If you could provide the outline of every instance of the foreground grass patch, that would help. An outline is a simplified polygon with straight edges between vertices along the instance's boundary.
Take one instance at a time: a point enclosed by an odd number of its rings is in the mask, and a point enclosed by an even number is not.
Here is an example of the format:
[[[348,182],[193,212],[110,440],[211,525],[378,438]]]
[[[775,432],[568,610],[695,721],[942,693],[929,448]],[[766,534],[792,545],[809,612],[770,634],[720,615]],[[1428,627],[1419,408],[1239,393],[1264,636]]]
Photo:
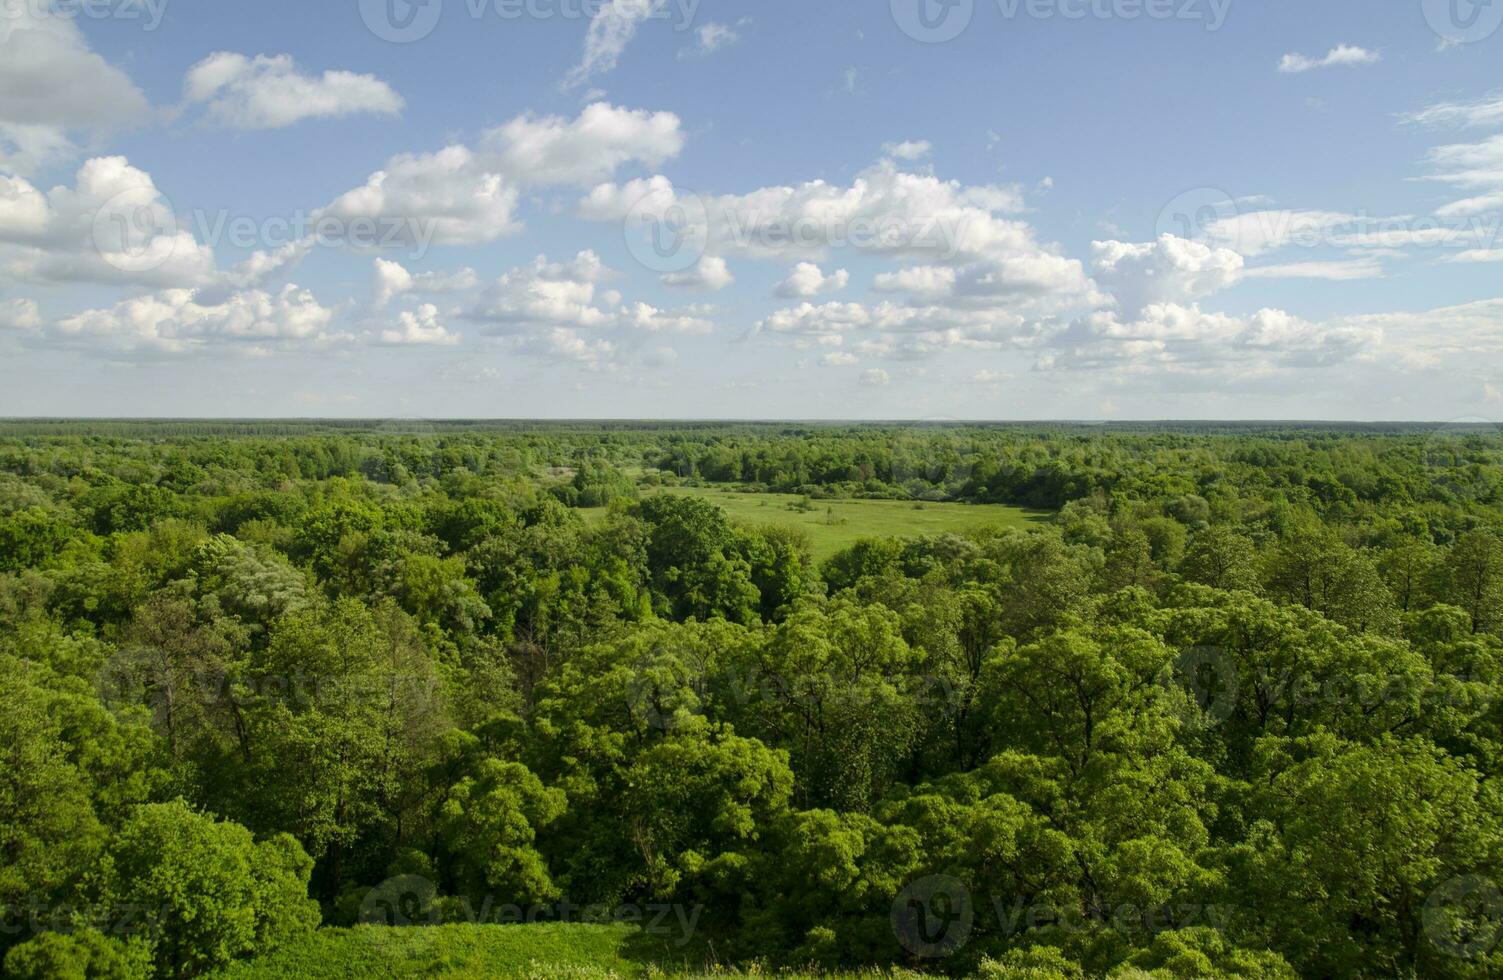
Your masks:
[[[215,975],[220,980],[345,980],[416,977],[474,980],[499,977],[503,980],[620,980],[647,977],[680,980],[744,975],[728,971],[700,972],[697,965],[672,962],[669,955],[646,953],[638,930],[626,925],[549,924],[525,925],[456,925],[424,927],[359,926],[347,929],[320,929],[290,948],[233,966]],[[819,980],[874,980],[918,975],[875,973],[824,975]],[[813,979],[811,974],[776,973],[785,980]]]
[[[1023,528],[1052,517],[1051,513],[1001,505],[858,499],[810,500],[806,510],[804,498],[788,494],[746,493],[716,488],[668,488],[659,492],[700,496],[721,506],[733,521],[745,524],[777,524],[799,527],[810,535],[814,560],[822,561],[866,537],[895,537],[906,538],[989,527]],[[604,508],[584,511],[587,519],[604,517]]]

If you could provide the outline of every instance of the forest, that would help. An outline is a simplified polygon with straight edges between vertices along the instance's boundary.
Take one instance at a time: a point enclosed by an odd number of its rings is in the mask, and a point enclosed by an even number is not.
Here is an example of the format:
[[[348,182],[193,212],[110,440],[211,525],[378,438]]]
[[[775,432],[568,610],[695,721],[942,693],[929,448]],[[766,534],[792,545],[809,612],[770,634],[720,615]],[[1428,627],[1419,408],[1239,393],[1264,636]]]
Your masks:
[[[723,973],[980,977],[995,980],[1390,977],[1481,978],[1503,976],[1503,436],[1492,426],[1263,424],[1071,425],[684,423],[57,421],[0,421],[0,960],[6,977],[135,980],[225,975],[352,975],[669,976]],[[729,517],[707,491],[781,495],[817,513],[828,501],[883,500],[931,517],[935,507],[1025,509],[1035,520],[903,534],[900,518],[817,561],[809,527]],[[515,943],[521,966],[485,965],[485,945]],[[607,963],[583,947],[606,936]]]

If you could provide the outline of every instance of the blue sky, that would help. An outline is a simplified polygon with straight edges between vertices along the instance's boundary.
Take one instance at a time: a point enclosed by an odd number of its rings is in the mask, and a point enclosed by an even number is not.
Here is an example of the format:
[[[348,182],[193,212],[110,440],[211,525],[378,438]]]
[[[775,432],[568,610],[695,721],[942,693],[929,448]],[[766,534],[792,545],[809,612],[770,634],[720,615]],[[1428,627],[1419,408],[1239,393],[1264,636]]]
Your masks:
[[[224,4],[185,0],[0,1],[0,414],[425,417],[1196,418],[1493,419],[1503,415],[1503,2],[1321,0],[876,0],[859,3],[709,0],[349,0]]]

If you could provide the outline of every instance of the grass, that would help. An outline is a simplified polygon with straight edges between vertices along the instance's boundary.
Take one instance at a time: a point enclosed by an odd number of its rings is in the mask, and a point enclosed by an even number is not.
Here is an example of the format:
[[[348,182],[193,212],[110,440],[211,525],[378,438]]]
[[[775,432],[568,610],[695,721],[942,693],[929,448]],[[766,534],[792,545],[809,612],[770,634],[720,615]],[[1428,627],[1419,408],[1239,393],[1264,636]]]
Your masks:
[[[855,499],[809,500],[810,511],[796,509],[805,498],[785,494],[743,493],[721,488],[668,488],[658,492],[696,495],[711,500],[723,508],[734,522],[753,525],[782,524],[802,528],[810,535],[814,560],[822,561],[865,537],[889,537],[908,538],[987,527],[1022,528],[1051,517],[1050,513],[1000,505],[990,505]],[[587,519],[600,519],[607,513],[604,509],[582,510]]]
[[[631,926],[544,923],[528,925],[449,925],[426,927],[363,926],[317,930],[300,943],[259,958],[238,963],[215,974],[217,980],[360,980],[367,978],[423,977],[450,980],[611,980],[648,977],[677,980],[741,975],[734,972],[699,973],[673,972],[673,965],[654,966],[641,951],[641,932]],[[823,974],[819,980],[875,980],[900,974]],[[812,980],[813,974],[776,973],[787,980]]]

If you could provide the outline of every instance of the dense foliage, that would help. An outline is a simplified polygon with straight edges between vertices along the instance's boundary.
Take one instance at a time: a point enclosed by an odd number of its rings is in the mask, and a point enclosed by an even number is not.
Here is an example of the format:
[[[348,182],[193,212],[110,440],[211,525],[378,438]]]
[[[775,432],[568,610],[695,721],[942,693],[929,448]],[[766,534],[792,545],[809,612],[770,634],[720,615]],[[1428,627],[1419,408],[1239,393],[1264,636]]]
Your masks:
[[[191,977],[305,941],[315,925],[628,920],[690,960],[833,968],[879,965],[997,978],[1394,976],[1485,977],[1503,973],[1503,704],[1503,447],[1492,429],[1281,427],[680,426],[11,423],[0,438],[0,956],[14,977]],[[863,541],[816,567],[804,531],[734,524],[712,502],[653,489],[687,482],[824,496],[1005,503],[1058,511],[1041,528]]]

